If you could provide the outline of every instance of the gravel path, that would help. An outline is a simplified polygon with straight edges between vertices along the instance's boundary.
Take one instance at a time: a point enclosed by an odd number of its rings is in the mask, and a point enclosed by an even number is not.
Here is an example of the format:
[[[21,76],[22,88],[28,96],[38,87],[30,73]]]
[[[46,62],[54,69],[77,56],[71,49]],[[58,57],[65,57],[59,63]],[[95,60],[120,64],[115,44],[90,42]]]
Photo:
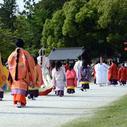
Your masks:
[[[51,127],[59,127],[66,122],[67,122],[73,119],[84,115],[87,117],[93,114],[95,110],[100,107],[107,105],[113,101],[116,100],[127,93],[127,86],[110,86],[100,87],[95,85],[91,85],[91,89],[86,92],[82,92],[77,87],[76,92],[76,93],[72,95],[69,95],[65,93],[65,97],[59,97],[55,96],[53,92],[47,96],[43,96],[39,97],[35,100],[28,100],[27,105],[25,108],[20,108],[20,109],[13,106],[12,101],[12,97],[9,93],[5,94],[4,100],[0,103],[0,127]]]

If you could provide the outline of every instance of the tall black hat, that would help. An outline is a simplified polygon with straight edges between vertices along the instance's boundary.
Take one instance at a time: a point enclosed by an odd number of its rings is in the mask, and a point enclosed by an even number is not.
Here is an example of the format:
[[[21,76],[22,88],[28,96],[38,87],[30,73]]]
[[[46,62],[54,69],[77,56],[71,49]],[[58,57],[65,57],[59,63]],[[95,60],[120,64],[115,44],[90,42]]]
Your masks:
[[[21,47],[21,49],[24,45],[24,41],[21,39],[17,39],[16,44],[17,47]]]

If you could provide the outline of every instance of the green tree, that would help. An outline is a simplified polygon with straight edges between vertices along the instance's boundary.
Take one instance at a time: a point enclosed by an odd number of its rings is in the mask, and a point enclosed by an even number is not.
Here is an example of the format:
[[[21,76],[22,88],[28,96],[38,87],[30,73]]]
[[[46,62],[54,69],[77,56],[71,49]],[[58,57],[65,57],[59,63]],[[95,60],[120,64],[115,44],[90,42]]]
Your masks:
[[[16,14],[15,16],[16,12],[16,9],[17,5],[16,4],[16,0],[3,0],[3,4],[0,5],[0,17],[2,24],[2,26],[1,27],[13,30],[16,29],[14,27],[14,23],[16,19]]]
[[[83,46],[88,49],[92,51],[92,54],[97,56],[98,55],[102,54],[111,56],[112,54],[116,55],[123,52],[122,46],[122,42],[126,40],[127,36],[127,24],[126,20],[127,16],[127,8],[126,10],[127,1],[121,0],[71,0],[66,2],[65,3],[63,7],[63,8],[57,11],[50,20],[46,20],[43,31],[42,44],[44,44],[48,46],[52,43],[54,42],[57,47],[58,40],[62,40],[62,46]],[[56,21],[58,25],[54,27],[53,22],[55,15],[59,15],[59,11],[63,12],[62,17],[57,19],[56,20]],[[55,33],[56,28],[60,30],[60,35]],[[62,23],[60,27],[58,23]],[[61,18],[64,21],[61,22]]]
[[[15,43],[14,45],[15,39],[15,37],[9,29],[1,29],[0,27],[0,50],[1,54],[4,59],[4,60],[8,60],[7,59],[9,55],[13,50],[15,47]]]
[[[32,12],[31,19],[30,18],[28,19],[31,25],[31,28],[33,32],[33,41],[34,45],[38,48],[41,48],[39,47],[43,45],[41,45],[41,41],[43,26],[44,24],[46,19],[50,19],[55,11],[61,8],[65,1],[66,0],[44,0],[40,1],[36,4],[34,4],[34,7]]]
[[[42,45],[47,48],[48,48],[49,52],[53,47],[63,47],[64,45],[63,41],[64,39],[62,35],[62,28],[64,20],[65,19],[64,14],[62,10],[60,10],[55,13],[54,14],[52,20],[47,19],[45,23],[45,25],[43,29],[43,34],[42,32],[43,36],[42,41]]]

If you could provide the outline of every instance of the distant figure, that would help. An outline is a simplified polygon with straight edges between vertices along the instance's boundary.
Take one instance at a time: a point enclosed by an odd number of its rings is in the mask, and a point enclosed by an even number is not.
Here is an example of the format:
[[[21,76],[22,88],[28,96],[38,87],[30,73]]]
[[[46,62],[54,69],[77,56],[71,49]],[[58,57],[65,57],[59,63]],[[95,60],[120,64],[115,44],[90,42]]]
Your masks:
[[[39,51],[39,56],[37,58],[38,63],[40,66],[44,66],[48,68],[48,70],[50,65],[48,57],[45,56],[45,49],[43,48],[42,47]]]
[[[52,79],[53,77],[52,81],[53,79],[54,88],[56,95],[61,97],[64,96],[64,90],[66,79],[65,71],[63,69],[62,65],[60,61],[57,61],[55,67],[52,71]]]
[[[125,85],[127,80],[127,68],[123,65],[125,64],[122,64],[118,71],[118,80],[120,83],[120,85]]]
[[[96,83],[96,74],[95,69],[95,65],[99,63],[99,61],[95,61],[97,62],[93,65],[92,74],[94,82],[95,85]]]
[[[115,85],[119,84],[117,83],[118,79],[118,68],[116,63],[113,59],[113,61],[111,61],[111,65],[108,70],[108,79],[111,84]]]
[[[71,94],[75,93],[75,87],[77,86],[77,82],[76,73],[73,68],[73,64],[70,64],[69,67],[69,69],[67,69],[66,74],[66,83],[67,89],[67,93]]]
[[[4,90],[6,89],[8,82],[8,77],[9,73],[6,67],[3,65],[1,57],[1,53],[0,56],[0,100],[1,102],[4,96]]]
[[[27,91],[29,84],[31,87],[34,83],[34,68],[35,64],[33,59],[31,55],[25,50],[23,49],[24,43],[25,42],[21,39],[18,39],[16,43],[17,48],[12,52],[8,59],[8,64],[9,70],[10,76],[9,74],[9,79],[11,90],[11,92],[13,96],[13,101],[15,105],[19,108],[26,106],[26,99]]]
[[[99,64],[98,62],[95,66],[95,70],[96,84],[97,84],[101,86],[103,86],[107,84],[108,82],[108,76],[107,78],[108,74],[108,70],[109,66],[102,61],[102,57],[100,57],[100,59]]]
[[[84,91],[85,90],[86,92],[86,89],[89,89],[89,85],[91,77],[91,75],[90,68],[85,60],[84,60],[82,64],[82,67],[80,69],[80,78],[81,90]]]
[[[79,79],[80,81],[80,69],[82,65],[81,55],[80,57],[79,55],[78,59],[79,60],[75,62],[74,69],[76,73],[77,81],[77,86],[81,85],[80,84]]]
[[[39,95],[41,96],[46,95],[52,91],[53,84],[52,83],[51,78],[50,74],[51,75],[50,69],[50,65],[48,57],[45,56],[45,49],[43,48],[42,47],[39,51],[39,56],[37,57],[38,63],[41,67],[42,71],[42,76],[44,84],[41,88],[40,90],[39,88]]]
[[[45,49],[43,48],[42,47],[39,51],[39,56],[37,58],[38,63],[40,66],[42,70],[42,75],[45,86],[47,84],[49,84],[51,83],[50,70],[49,72],[50,68],[50,65],[48,57],[45,56]]]

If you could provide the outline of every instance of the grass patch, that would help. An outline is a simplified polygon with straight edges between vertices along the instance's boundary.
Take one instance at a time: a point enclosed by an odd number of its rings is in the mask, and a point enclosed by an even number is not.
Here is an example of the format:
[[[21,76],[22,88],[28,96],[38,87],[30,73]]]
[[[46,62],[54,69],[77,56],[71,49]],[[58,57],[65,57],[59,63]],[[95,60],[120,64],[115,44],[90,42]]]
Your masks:
[[[127,96],[125,96],[120,99],[121,100],[116,101],[109,106],[102,108],[102,110],[97,111],[95,115],[90,118],[86,119],[85,117],[83,118],[84,117],[77,119],[76,119],[62,126],[63,127],[127,127]]]

